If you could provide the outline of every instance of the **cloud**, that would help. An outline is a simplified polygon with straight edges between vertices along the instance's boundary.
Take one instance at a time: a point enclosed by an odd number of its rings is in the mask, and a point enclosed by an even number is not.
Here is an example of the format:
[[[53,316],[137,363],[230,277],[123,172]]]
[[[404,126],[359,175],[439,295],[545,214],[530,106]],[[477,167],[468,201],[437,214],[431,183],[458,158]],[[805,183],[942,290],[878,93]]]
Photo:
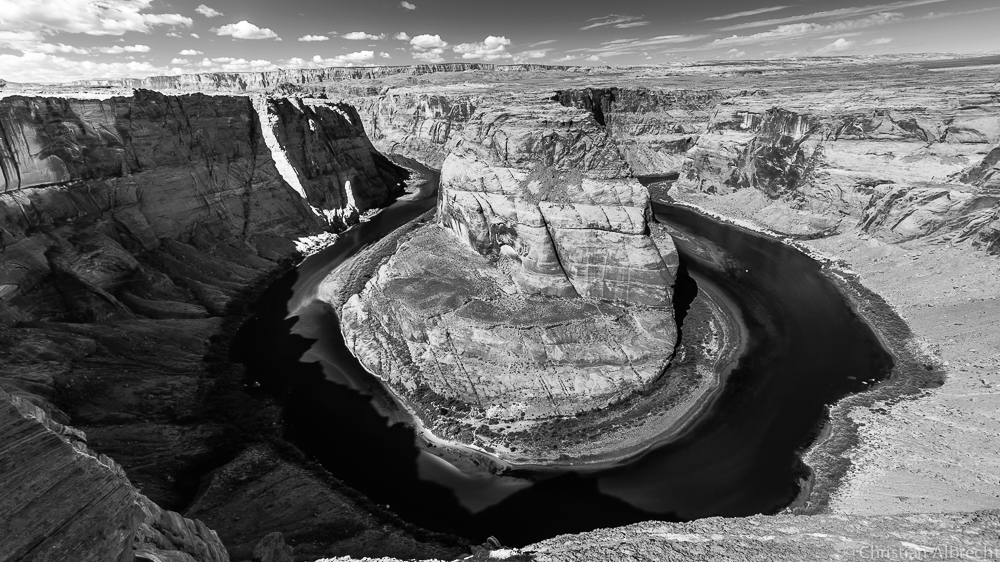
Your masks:
[[[410,41],[411,37],[405,32],[397,32],[393,37],[394,39],[404,41]]]
[[[637,54],[644,49],[650,47],[689,42],[704,39],[709,35],[665,35],[644,39],[633,38],[627,39],[620,39],[603,42],[600,47],[588,47],[567,50],[567,53],[584,52],[599,53],[603,56],[616,56],[632,54]]]
[[[190,49],[180,50],[179,54],[183,56],[194,56],[201,55],[204,53],[203,52],[196,50]]]
[[[511,41],[505,37],[489,36],[482,42],[476,43],[465,43],[454,46],[452,50],[456,53],[461,55],[461,59],[480,59],[488,61],[494,60],[511,58],[511,54],[506,51],[506,46],[510,45]]]
[[[423,34],[412,38],[410,41],[412,48],[418,51],[422,51],[436,49],[442,49],[448,46],[448,43],[441,39],[440,35],[435,35]]]
[[[706,18],[701,21],[718,21],[750,16],[787,9],[789,6],[774,6],[772,7],[768,7],[746,11],[727,14],[725,15]]]
[[[584,60],[594,62],[598,62],[600,61],[600,57],[596,55],[593,55],[588,57]]]
[[[550,49],[545,49],[541,50],[535,50],[523,51],[514,55],[513,56],[514,61],[518,63],[522,63],[530,60],[544,58],[547,54]]]
[[[403,8],[407,10],[415,10],[417,9],[416,5],[413,4],[404,0],[405,1],[401,1],[399,5]]]
[[[800,23],[781,25],[771,30],[750,35],[742,36],[735,35],[713,41],[710,45],[714,47],[728,45],[742,45],[786,40],[833,32],[840,32],[898,22],[904,19],[900,13],[887,12],[876,14],[859,19],[834,22],[828,24],[806,23]]]
[[[261,28],[256,25],[251,23],[246,20],[243,20],[237,23],[225,25],[221,27],[212,29],[218,36],[230,36],[236,39],[256,40],[269,39],[279,39],[278,35],[269,28]]]
[[[866,45],[870,46],[883,45],[890,43],[895,39],[893,38],[876,38],[866,43]]]
[[[587,19],[587,24],[579,29],[581,30],[588,30],[603,27],[612,26],[618,28],[634,27],[640,25],[644,25],[650,23],[645,21],[640,22],[643,16],[620,15],[616,14],[610,14],[603,17]]]
[[[549,39],[551,40],[545,40],[536,42],[529,45],[528,44],[528,48],[532,48],[545,45],[551,44],[557,42],[557,40],[553,39]]]
[[[254,71],[259,72],[279,69],[279,67],[270,61],[261,59],[251,60],[247,60],[243,58],[223,57],[205,58],[197,64],[203,72],[250,72]]]
[[[92,35],[122,35],[127,32],[150,33],[153,27],[161,25],[173,25],[192,26],[193,19],[177,14],[158,14],[144,13],[152,6],[153,0],[62,0],[58,2],[50,2],[15,0],[0,0],[0,30],[35,31],[44,31],[51,34],[62,32],[81,33]]]
[[[371,34],[361,31],[357,31],[353,32],[349,32],[341,36],[345,39],[352,40],[378,40],[385,39],[385,34],[375,35]]]
[[[171,73],[171,69],[152,65],[148,62],[133,61],[108,63],[89,60],[76,60],[50,54],[33,52],[20,55],[0,54],[0,65],[5,79],[20,82],[35,82],[50,83],[89,79],[107,78],[144,77],[152,75],[165,75]]]
[[[387,59],[391,58],[391,55],[388,53],[384,52],[380,52],[379,55],[380,58],[384,58]]]
[[[756,27],[772,26],[818,19],[833,19],[849,17],[856,17],[912,7],[949,1],[950,0],[902,0],[894,2],[858,7],[850,7],[824,11],[778,19],[756,21],[719,28],[719,31],[734,31]]]
[[[173,58],[170,63],[175,65],[180,64],[189,64],[191,60],[180,58]]]
[[[442,57],[443,49],[433,49],[425,52],[416,52],[412,54],[412,57],[417,60],[427,63],[440,63],[446,60]]]
[[[319,55],[315,55],[310,61],[306,61],[300,58],[293,58],[288,61],[289,65],[295,67],[307,67],[316,68],[334,66],[351,66],[369,61],[375,58],[375,53],[370,50],[366,50],[328,58],[324,58]]]
[[[131,53],[143,53],[148,52],[152,49],[149,46],[137,44],[138,45],[126,46],[115,46],[104,48],[98,48],[97,50],[102,53],[111,54],[120,54],[128,52]]]
[[[814,54],[823,54],[844,51],[854,46],[855,42],[839,38],[834,42],[821,48],[816,50]]]
[[[194,10],[198,13],[208,18],[218,17],[224,15],[223,13],[208,6],[204,4],[201,4]]]
[[[578,59],[580,57],[573,55],[565,55],[565,56],[555,59],[551,61],[557,63],[562,62],[566,62]]]
[[[298,41],[303,42],[311,42],[328,41],[330,37],[323,35],[305,35],[298,38]]]
[[[196,39],[198,39],[201,37],[196,33],[191,33],[190,36]]]

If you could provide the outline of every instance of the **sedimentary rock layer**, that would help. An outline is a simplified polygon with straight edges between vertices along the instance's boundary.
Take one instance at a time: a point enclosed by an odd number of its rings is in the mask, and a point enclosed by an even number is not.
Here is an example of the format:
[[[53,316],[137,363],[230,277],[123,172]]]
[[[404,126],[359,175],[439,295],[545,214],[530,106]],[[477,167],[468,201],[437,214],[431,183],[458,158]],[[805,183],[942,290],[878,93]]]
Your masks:
[[[479,108],[449,148],[442,170],[437,221],[404,238],[360,294],[351,297],[342,308],[342,327],[349,345],[362,362],[411,403],[437,431],[453,437],[483,423],[532,423],[604,407],[645,387],[661,375],[676,343],[676,329],[670,306],[677,251],[666,241],[658,247],[648,235],[648,193],[634,178],[614,143],[589,112],[542,100],[521,99],[507,105]],[[499,442],[480,432],[484,444],[496,450]],[[347,300],[328,295],[332,303]]]

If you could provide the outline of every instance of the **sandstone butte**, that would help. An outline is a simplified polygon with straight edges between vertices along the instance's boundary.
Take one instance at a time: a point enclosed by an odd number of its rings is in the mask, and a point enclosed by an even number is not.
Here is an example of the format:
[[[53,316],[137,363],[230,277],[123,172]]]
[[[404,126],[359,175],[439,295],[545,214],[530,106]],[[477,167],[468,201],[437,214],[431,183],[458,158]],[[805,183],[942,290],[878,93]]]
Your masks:
[[[912,357],[946,378],[935,385],[900,367],[888,383],[833,407],[829,435],[805,455],[815,472],[813,497],[795,513],[676,524],[652,522],[552,539],[492,556],[542,560],[617,559],[848,559],[877,551],[910,554],[945,546],[979,551],[998,546],[999,381],[1000,175],[1000,91],[972,62],[850,58],[633,70],[472,66],[300,71],[86,82],[58,87],[6,84],[0,109],[3,191],[0,195],[0,482],[0,560],[144,560],[290,560],[307,560],[340,555],[451,559],[469,550],[463,542],[417,529],[307,463],[277,436],[278,405],[243,392],[239,369],[228,362],[225,345],[259,287],[324,230],[343,228],[396,197],[405,174],[378,153],[404,154],[443,171],[438,221],[411,234],[349,307],[351,314],[385,313],[370,290],[408,275],[478,289],[450,303],[416,298],[394,312],[393,322],[413,321],[399,340],[418,345],[440,335],[427,319],[480,327],[492,313],[509,326],[523,304],[560,292],[552,314],[578,319],[636,318],[664,328],[655,338],[669,344],[669,251],[636,231],[648,200],[629,178],[631,173],[678,178],[665,194],[723,219],[764,230],[829,260],[846,293],[898,357]],[[633,243],[628,263],[590,264],[584,254],[560,256],[560,244],[587,245],[600,238]],[[455,249],[439,263],[455,274],[446,277],[403,259],[439,243]],[[580,392],[524,406],[525,418],[552,407],[593,408]],[[619,393],[598,349],[592,368],[602,402]],[[646,358],[636,373],[649,373],[664,360],[624,333],[619,340]],[[526,358],[483,353],[474,360],[501,370]],[[453,394],[487,392],[473,381]],[[589,193],[626,196],[612,205]],[[557,177],[581,191],[559,192]],[[459,178],[483,178],[474,190]],[[643,272],[622,284],[622,271]]]

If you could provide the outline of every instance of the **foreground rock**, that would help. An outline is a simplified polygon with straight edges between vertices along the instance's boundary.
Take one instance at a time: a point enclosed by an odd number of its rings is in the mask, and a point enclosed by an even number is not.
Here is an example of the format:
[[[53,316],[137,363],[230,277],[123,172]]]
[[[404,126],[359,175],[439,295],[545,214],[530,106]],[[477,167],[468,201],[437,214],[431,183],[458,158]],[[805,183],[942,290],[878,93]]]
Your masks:
[[[4,490],[0,503],[4,517],[0,527],[4,539],[0,544],[0,558],[7,560],[60,560],[71,551],[74,560],[101,562],[111,560],[194,560],[206,562],[228,562],[229,557],[218,536],[199,521],[187,519],[176,513],[162,510],[139,493],[131,484],[120,467],[107,456],[95,453],[88,448],[85,435],[80,431],[56,422],[41,409],[25,400],[0,391],[0,483]]]
[[[539,423],[603,408],[649,386],[663,374],[677,339],[670,298],[678,255],[668,235],[657,245],[649,235],[647,191],[634,179],[616,146],[588,112],[545,102],[522,100],[504,107],[480,108],[451,147],[443,166],[437,222],[406,236],[361,292],[349,298],[327,293],[330,302],[346,301],[341,311],[344,334],[354,354],[409,404],[435,434],[480,447],[509,459],[552,461],[564,452],[525,442],[527,433]]]

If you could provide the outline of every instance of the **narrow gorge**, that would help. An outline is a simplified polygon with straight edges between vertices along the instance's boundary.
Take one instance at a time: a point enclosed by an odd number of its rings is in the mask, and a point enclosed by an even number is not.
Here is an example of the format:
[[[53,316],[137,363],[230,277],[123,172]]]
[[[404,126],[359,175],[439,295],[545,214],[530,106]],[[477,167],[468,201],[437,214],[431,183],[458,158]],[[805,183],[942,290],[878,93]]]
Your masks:
[[[0,100],[0,390],[0,482],[5,490],[0,560],[47,560],[70,544],[78,560],[314,560],[334,556],[453,559],[507,546],[502,555],[551,561],[607,556],[629,544],[639,560],[704,555],[710,545],[788,561],[830,554],[822,532],[869,547],[928,537],[969,542],[963,528],[1000,541],[995,485],[974,459],[1000,459],[994,442],[998,337],[1000,92],[975,72],[846,60],[836,65],[784,62],[637,70],[523,65],[451,65],[192,75],[42,87],[7,84]],[[941,430],[937,411],[959,420]]]

